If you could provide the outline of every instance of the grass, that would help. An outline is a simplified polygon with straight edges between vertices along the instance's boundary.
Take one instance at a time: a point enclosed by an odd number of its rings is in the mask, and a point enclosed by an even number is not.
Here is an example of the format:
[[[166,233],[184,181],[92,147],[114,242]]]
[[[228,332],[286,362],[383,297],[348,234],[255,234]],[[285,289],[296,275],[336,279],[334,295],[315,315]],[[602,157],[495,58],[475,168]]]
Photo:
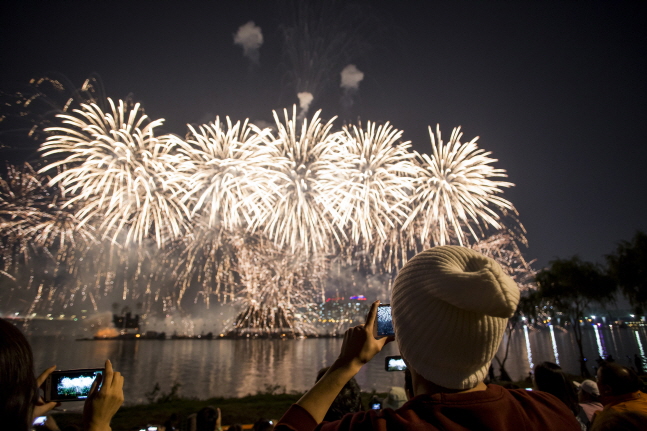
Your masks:
[[[285,393],[285,387],[267,385],[265,390],[255,395],[250,395],[240,398],[224,398],[220,397],[203,400],[184,398],[177,395],[177,391],[172,389],[170,393],[160,393],[152,391],[149,397],[150,403],[122,407],[117,413],[111,423],[113,431],[137,431],[149,425],[162,425],[173,414],[182,419],[206,406],[220,407],[222,415],[222,424],[226,431],[226,426],[237,423],[242,424],[252,424],[260,418],[272,419],[277,420],[286,412],[289,407],[301,397],[302,393]],[[71,425],[81,426],[82,414],[70,413],[55,413],[54,416],[60,428]],[[383,399],[388,394],[363,392],[362,399],[365,407],[369,408],[369,402],[374,394]],[[521,387],[528,387],[528,381],[521,380],[514,383]],[[496,382],[502,384],[505,382]]]
[[[285,393],[284,387],[276,386],[267,386],[264,392],[239,398],[212,398],[204,400],[181,398],[173,392],[159,394],[147,404],[128,406],[122,407],[114,417],[111,424],[113,431],[137,431],[149,425],[162,425],[173,414],[182,419],[206,406],[220,407],[221,411],[223,428],[235,423],[244,424],[252,424],[261,418],[277,420],[301,397],[302,393]],[[82,418],[81,414],[71,413],[53,413],[60,428],[70,425],[81,425]],[[365,407],[369,407],[369,401],[373,395],[385,398],[386,393],[362,393],[362,399]]]
[[[251,395],[240,398],[213,398],[205,400],[178,398],[164,402],[155,402],[148,404],[122,407],[114,417],[111,424],[113,431],[124,431],[139,430],[149,424],[163,424],[174,413],[182,419],[206,406],[218,407],[221,409],[223,426],[236,423],[245,424],[253,423],[260,418],[279,419],[289,407],[300,398],[301,394],[263,394]],[[54,416],[60,428],[70,425],[81,425],[81,414],[71,414],[67,413]]]

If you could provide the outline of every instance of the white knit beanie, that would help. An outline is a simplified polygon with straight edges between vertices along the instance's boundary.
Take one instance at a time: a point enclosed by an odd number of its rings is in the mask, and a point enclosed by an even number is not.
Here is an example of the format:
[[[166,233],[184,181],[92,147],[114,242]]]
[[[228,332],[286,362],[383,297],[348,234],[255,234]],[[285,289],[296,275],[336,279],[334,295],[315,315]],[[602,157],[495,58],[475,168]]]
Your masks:
[[[399,272],[394,283],[391,298],[393,323],[400,352],[414,370],[427,380],[442,387],[453,389],[470,389],[485,379],[491,361],[498,349],[508,319],[515,311],[520,295],[519,289],[513,280],[504,273],[497,262],[471,249],[457,246],[440,246],[423,251],[407,262]]]

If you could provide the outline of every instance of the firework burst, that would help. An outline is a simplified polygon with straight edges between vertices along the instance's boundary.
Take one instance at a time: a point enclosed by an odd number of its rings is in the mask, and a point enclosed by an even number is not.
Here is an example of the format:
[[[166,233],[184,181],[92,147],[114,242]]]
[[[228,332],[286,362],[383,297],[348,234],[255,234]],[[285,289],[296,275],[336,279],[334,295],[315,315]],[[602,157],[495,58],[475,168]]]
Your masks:
[[[82,105],[82,110],[74,110],[75,115],[59,115],[65,127],[52,127],[46,130],[52,134],[42,146],[43,157],[62,158],[47,165],[41,172],[61,166],[63,170],[51,180],[51,184],[59,184],[65,193],[72,196],[67,204],[78,204],[82,208],[76,213],[83,224],[99,219],[99,229],[114,240],[125,230],[127,242],[140,242],[152,232],[159,247],[168,239],[179,236],[185,230],[189,212],[179,199],[187,193],[175,187],[179,182],[170,180],[178,173],[172,161],[173,141],[165,136],[159,138],[155,136],[155,128],[161,125],[163,120],[149,121],[147,115],[142,115],[138,103],[129,112],[122,100],[116,107],[112,100],[108,99],[112,112],[104,113],[96,104]]]
[[[399,142],[403,132],[394,128],[389,123],[379,126],[369,121],[365,130],[356,126],[344,128],[344,137],[347,165],[343,172],[347,180],[345,185],[343,200],[338,204],[344,231],[348,225],[353,245],[370,252],[374,264],[383,258],[381,253],[398,249],[397,235],[393,235],[393,230],[399,230],[409,214],[409,200],[415,189],[414,180],[419,169],[413,162],[413,154],[408,151],[410,142]]]
[[[423,154],[419,156],[423,174],[419,177],[412,211],[405,225],[415,224],[423,246],[449,244],[453,239],[461,245],[470,243],[469,234],[474,242],[479,236],[474,229],[481,230],[481,226],[490,226],[496,229],[501,229],[499,210],[513,210],[512,204],[500,196],[503,187],[512,187],[513,183],[491,179],[506,177],[505,170],[495,168],[490,164],[498,160],[488,157],[491,153],[478,148],[476,143],[478,136],[466,143],[461,143],[462,134],[459,126],[453,130],[449,142],[443,143],[439,126],[437,126],[435,137],[430,126],[429,130],[432,147],[432,155]]]
[[[10,167],[8,180],[0,182],[0,236],[4,245],[1,272],[37,290],[35,304],[89,298],[96,311],[98,298],[114,291],[150,310],[154,303],[162,303],[165,311],[181,308],[188,298],[208,304],[213,300],[237,303],[236,332],[253,334],[280,330],[294,334],[313,331],[308,313],[322,296],[333,271],[368,272],[383,281],[373,289],[385,289],[394,270],[412,253],[432,245],[453,243],[469,245],[499,261],[521,286],[531,287],[532,270],[521,254],[516,241],[523,241],[523,226],[516,220],[514,206],[500,195],[511,183],[500,180],[506,172],[491,165],[497,161],[476,145],[477,137],[463,144],[460,128],[454,129],[448,143],[430,129],[432,155],[410,152],[410,142],[401,142],[402,132],[388,124],[344,127],[333,132],[333,120],[322,122],[320,110],[312,118],[301,120],[295,108],[274,114],[277,131],[263,130],[249,123],[225,120],[190,128],[185,138],[155,134],[163,120],[150,121],[139,105],[107,100],[105,110],[93,102],[59,115],[58,125],[46,129],[50,135],[40,149],[46,166],[39,172],[54,172],[51,179],[37,175],[30,167],[20,170]],[[43,259],[56,262],[56,269],[47,276],[36,272]]]
[[[261,205],[269,191],[265,188],[266,168],[272,157],[274,142],[263,145],[263,136],[267,133],[246,122],[232,124],[231,120],[226,118],[226,129],[218,117],[215,123],[203,125],[196,129],[191,126],[186,141],[172,138],[179,148],[179,168],[188,178],[177,176],[175,178],[188,184],[187,193],[182,197],[183,202],[190,201],[193,215],[202,210],[209,227],[233,231],[250,225],[255,214],[263,213]],[[179,184],[177,188],[182,189],[184,184]]]
[[[269,197],[269,209],[254,223],[254,228],[262,228],[263,232],[281,248],[286,246],[292,254],[299,250],[307,255],[330,252],[335,243],[342,244],[341,233],[335,228],[335,221],[340,220],[338,200],[342,197],[343,177],[339,172],[344,167],[340,152],[343,148],[340,132],[330,133],[334,119],[322,125],[319,110],[309,123],[307,119],[300,122],[296,117],[296,107],[294,107],[291,120],[286,109],[284,113],[285,124],[279,119],[278,114],[274,112],[278,133],[276,138],[269,137],[276,144],[276,157],[272,160],[268,160],[269,174],[267,181],[271,191]]]
[[[74,297],[78,286],[66,286],[69,277],[77,276],[85,254],[97,241],[90,227],[82,226],[69,209],[62,208],[64,201],[59,189],[46,186],[49,178],[38,175],[29,164],[25,163],[22,167],[7,166],[7,179],[0,179],[0,240],[2,244],[2,252],[0,256],[2,274],[14,281],[18,288],[26,291],[37,290],[28,312],[32,312],[44,297],[51,301],[58,298],[63,302]]]
[[[316,302],[323,302],[322,288],[327,272],[326,261],[303,255],[286,254],[272,243],[259,237],[247,239],[246,245],[240,247],[237,269],[243,287],[239,292],[237,301],[242,309],[235,319],[236,334],[274,332],[279,331],[293,335],[316,332],[311,322],[314,317],[310,314]]]

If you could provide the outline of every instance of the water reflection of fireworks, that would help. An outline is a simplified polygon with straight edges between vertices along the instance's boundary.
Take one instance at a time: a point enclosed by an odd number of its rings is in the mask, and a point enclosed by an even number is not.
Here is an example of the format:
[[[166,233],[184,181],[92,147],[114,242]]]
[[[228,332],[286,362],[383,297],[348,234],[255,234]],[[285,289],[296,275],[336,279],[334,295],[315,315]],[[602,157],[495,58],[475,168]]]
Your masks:
[[[4,246],[2,271],[16,280],[38,253],[48,255],[58,270],[68,272],[69,280],[30,277],[29,289],[39,285],[33,310],[44,293],[67,304],[90,297],[96,310],[96,295],[116,290],[147,305],[161,302],[165,311],[179,306],[191,290],[208,305],[214,295],[221,301],[233,300],[243,305],[235,321],[238,328],[283,329],[298,332],[309,331],[308,317],[294,319],[321,297],[331,262],[377,273],[390,273],[411,253],[434,244],[454,243],[473,244],[504,263],[510,273],[530,271],[510,234],[487,237],[488,231],[502,229],[504,216],[523,234],[511,203],[500,196],[502,189],[513,184],[496,179],[506,175],[473,140],[462,144],[460,130],[455,128],[448,143],[442,142],[439,129],[432,136],[432,155],[409,153],[410,144],[399,142],[402,132],[388,125],[349,126],[333,132],[334,119],[324,123],[318,111],[311,119],[298,120],[295,109],[281,117],[275,113],[276,133],[246,123],[221,121],[191,128],[185,139],[155,133],[162,120],[150,121],[136,104],[132,109],[109,100],[110,110],[105,112],[93,103],[59,117],[60,124],[47,130],[51,135],[42,146],[43,172],[53,172],[53,178],[41,177],[29,168],[9,168],[9,178],[1,183],[0,226]]]

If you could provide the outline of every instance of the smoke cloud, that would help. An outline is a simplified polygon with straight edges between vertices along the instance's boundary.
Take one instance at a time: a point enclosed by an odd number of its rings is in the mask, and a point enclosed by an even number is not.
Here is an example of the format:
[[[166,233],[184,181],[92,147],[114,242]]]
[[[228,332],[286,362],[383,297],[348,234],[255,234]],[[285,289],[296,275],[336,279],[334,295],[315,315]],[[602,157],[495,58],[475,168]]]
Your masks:
[[[299,105],[301,110],[297,118],[301,119],[305,117],[314,98],[312,94],[308,92],[301,92],[296,95],[299,99]]]
[[[344,90],[341,99],[341,104],[344,112],[348,115],[350,114],[350,110],[354,103],[354,98],[359,90],[359,83],[364,79],[364,73],[359,70],[354,64],[348,64],[341,72],[341,82],[340,87]]]
[[[234,44],[239,45],[243,47],[243,55],[248,58],[253,64],[258,65],[259,63],[259,50],[263,43],[263,36],[260,27],[256,26],[253,21],[250,21],[239,27],[238,31],[234,36]]]
[[[359,89],[359,83],[364,79],[364,73],[357,69],[356,65],[349,64],[342,70],[341,75],[341,88],[348,89]]]

